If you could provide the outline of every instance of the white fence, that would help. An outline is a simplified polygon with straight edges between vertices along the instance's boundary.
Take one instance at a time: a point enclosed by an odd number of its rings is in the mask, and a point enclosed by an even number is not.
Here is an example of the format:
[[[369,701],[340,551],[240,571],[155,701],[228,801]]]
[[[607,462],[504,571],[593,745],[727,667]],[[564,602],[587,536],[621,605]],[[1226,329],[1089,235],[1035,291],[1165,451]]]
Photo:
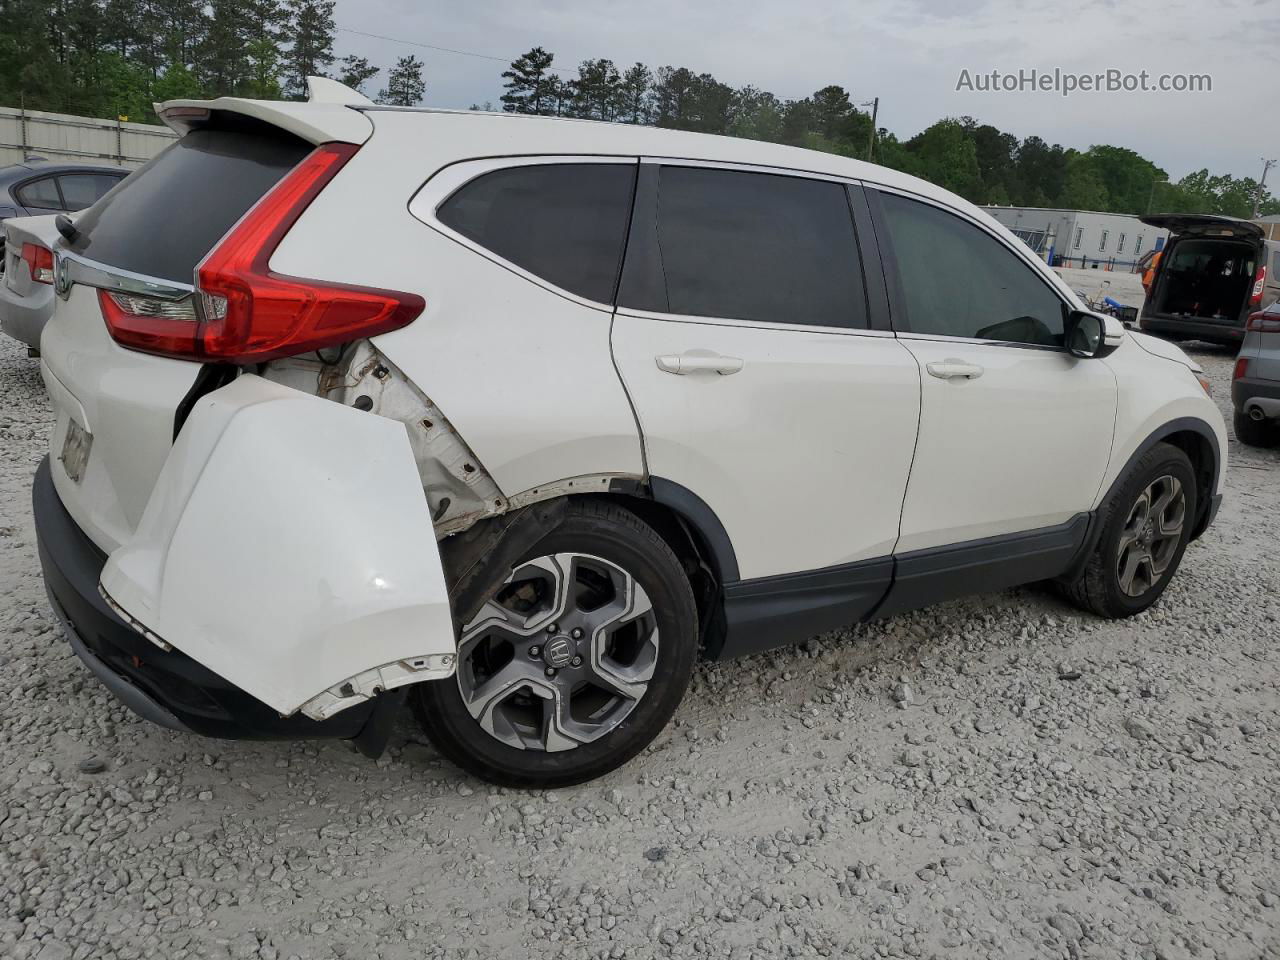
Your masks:
[[[36,155],[55,160],[108,163],[131,169],[140,166],[159,152],[176,137],[167,127],[123,121],[89,118],[0,106],[0,166],[21,162],[27,156]]]

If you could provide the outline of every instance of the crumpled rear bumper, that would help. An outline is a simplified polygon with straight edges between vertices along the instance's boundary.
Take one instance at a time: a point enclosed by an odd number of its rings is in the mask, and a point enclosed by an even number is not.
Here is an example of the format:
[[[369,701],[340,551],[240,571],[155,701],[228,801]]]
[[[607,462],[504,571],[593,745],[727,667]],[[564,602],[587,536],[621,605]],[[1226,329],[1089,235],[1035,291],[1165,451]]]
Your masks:
[[[250,374],[199,399],[180,430],[133,534],[105,558],[66,513],[44,465],[36,482],[36,521],[52,601],[88,655],[85,662],[136,711],[170,727],[165,711],[186,728],[214,735],[353,735],[379,704],[400,698],[396,688],[453,675],[456,641],[447,587],[422,485],[403,424],[312,396]]]
[[[163,651],[128,625],[106,604],[97,587],[106,557],[77,526],[56,495],[47,458],[38,466],[33,485],[33,508],[40,560],[51,605],[65,629],[73,650],[108,690],[139,716],[167,728],[227,739],[253,739],[358,736],[367,726],[378,700],[368,701],[321,723],[301,715],[286,717],[177,650]]]

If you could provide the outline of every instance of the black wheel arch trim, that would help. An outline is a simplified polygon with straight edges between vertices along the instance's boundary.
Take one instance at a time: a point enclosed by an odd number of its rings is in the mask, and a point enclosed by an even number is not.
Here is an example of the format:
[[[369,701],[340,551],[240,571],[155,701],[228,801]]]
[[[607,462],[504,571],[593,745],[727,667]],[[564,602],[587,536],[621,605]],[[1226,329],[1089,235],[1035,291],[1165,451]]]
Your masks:
[[[1197,490],[1196,521],[1190,539],[1194,540],[1201,536],[1211,521],[1222,494],[1218,487],[1219,477],[1222,460],[1222,451],[1216,434],[1206,421],[1195,417],[1181,417],[1166,422],[1151,433],[1134,451],[1114,479],[1099,503],[1099,507],[1110,499],[1120,487],[1136,463],[1157,444],[1178,433],[1190,432],[1196,434],[1207,442],[1212,458],[1209,471],[1211,485],[1204,491]],[[1089,549],[1091,553],[1098,531],[1091,531]]]
[[[710,551],[716,567],[716,574],[722,586],[740,580],[739,567],[731,540],[724,526],[712,508],[698,495],[686,487],[674,481],[656,476],[649,476],[649,490],[653,500],[673,510],[689,523],[699,534]]]
[[[1101,515],[1103,506],[1113,497],[1138,461],[1156,445],[1176,433],[1193,432],[1207,443],[1212,454],[1210,470],[1213,485],[1206,491],[1198,493],[1197,514],[1189,542],[1199,538],[1215,518],[1222,499],[1222,493],[1217,487],[1222,454],[1216,435],[1208,423],[1200,418],[1184,417],[1168,421],[1152,432],[1133,452],[1098,502],[1098,508],[1090,512],[1089,528],[1083,545],[1075,561],[1067,572],[1059,579],[1069,581],[1080,575],[1095,550],[1102,533]]]

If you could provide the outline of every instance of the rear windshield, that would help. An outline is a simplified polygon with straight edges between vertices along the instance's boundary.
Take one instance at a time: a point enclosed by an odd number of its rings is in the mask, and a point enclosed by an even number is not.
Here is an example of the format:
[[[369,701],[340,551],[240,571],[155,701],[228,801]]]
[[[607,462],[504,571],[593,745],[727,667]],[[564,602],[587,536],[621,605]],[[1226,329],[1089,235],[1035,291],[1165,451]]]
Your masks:
[[[245,120],[236,122],[234,127],[200,129],[187,134],[105,195],[76,221],[79,236],[71,248],[95,261],[148,276],[191,284],[195,267],[234,223],[312,149],[311,145],[274,127]]]

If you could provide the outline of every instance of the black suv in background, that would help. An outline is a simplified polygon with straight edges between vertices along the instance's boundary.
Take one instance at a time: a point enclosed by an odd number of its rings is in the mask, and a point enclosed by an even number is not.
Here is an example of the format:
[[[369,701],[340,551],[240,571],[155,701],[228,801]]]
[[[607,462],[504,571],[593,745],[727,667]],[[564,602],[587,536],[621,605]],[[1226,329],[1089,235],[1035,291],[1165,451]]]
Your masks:
[[[1280,243],[1264,239],[1263,229],[1254,223],[1226,216],[1199,214],[1165,214],[1141,216],[1141,222],[1170,232],[1139,317],[1139,329],[1176,341],[1193,339],[1236,347],[1244,340],[1247,317],[1266,308],[1280,298]]]

